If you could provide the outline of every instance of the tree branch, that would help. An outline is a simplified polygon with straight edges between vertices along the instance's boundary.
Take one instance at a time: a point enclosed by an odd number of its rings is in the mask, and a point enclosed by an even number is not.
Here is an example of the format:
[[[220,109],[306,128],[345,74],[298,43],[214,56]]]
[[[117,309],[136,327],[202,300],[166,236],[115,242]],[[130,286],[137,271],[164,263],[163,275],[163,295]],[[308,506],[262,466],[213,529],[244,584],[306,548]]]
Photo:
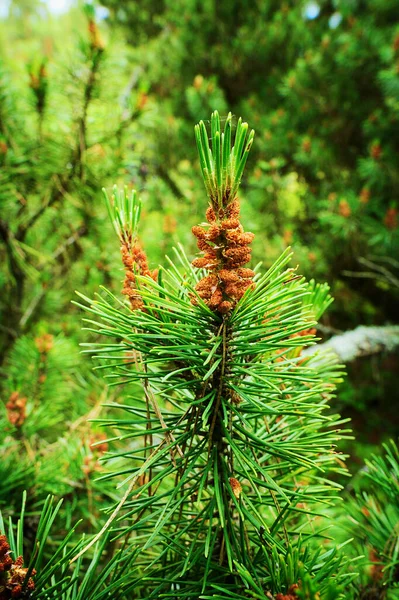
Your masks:
[[[361,357],[376,354],[384,351],[391,352],[395,350],[399,345],[399,325],[389,325],[387,326],[359,326],[355,329],[332,337],[327,342],[307,348],[303,351],[303,356],[310,356],[321,351],[328,350],[332,350],[337,356],[337,360],[345,362],[349,362]]]

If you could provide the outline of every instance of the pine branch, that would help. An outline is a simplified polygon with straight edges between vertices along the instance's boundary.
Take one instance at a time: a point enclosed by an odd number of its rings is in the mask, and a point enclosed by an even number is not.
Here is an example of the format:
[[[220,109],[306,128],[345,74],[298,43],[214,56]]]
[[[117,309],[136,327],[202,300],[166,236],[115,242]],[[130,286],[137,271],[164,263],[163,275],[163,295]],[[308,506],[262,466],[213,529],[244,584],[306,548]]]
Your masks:
[[[299,582],[299,571],[288,568],[294,551],[304,564],[304,579],[322,593],[340,560],[332,553],[311,553],[312,541],[323,534],[312,523],[322,505],[330,505],[341,486],[328,479],[328,472],[344,473],[341,455],[335,453],[335,443],[345,435],[340,417],[326,413],[327,402],[342,374],[328,356],[306,357],[302,349],[314,343],[314,325],[331,301],[327,287],[307,282],[288,267],[289,250],[262,276],[243,266],[249,259],[252,234],[244,233],[239,218],[237,191],[254,133],[247,138],[247,125],[239,121],[234,145],[231,149],[231,117],[221,133],[219,116],[213,113],[210,144],[203,122],[195,131],[210,205],[207,212],[208,227],[193,227],[203,258],[195,259],[192,267],[181,250],[176,253],[184,273],[170,259],[168,267],[152,273],[137,237],[141,206],[136,194],[115,191],[110,201],[106,196],[109,213],[119,239],[126,276],[123,291],[129,300],[129,307],[108,291],[94,301],[81,296],[92,318],[86,320],[88,330],[106,337],[108,341],[88,345],[87,351],[98,355],[100,369],[108,369],[110,382],[143,387],[144,402],[139,394],[121,408],[128,416],[104,421],[123,430],[122,439],[143,439],[143,445],[134,442],[135,458],[123,473],[128,490],[113,511],[106,527],[118,520],[121,537],[133,536],[142,548],[137,566],[150,588],[146,598],[175,598],[177,586],[181,597],[208,597],[217,590],[230,598],[237,589],[265,599]],[[276,574],[275,559],[281,562],[284,578]],[[122,474],[115,468],[105,479]],[[149,429],[154,445],[147,447]],[[126,516],[131,520],[126,527],[121,523]]]
[[[82,181],[84,175],[84,157],[87,146],[87,118],[89,106],[92,100],[96,84],[97,76],[103,56],[103,48],[100,46],[95,46],[91,45],[90,67],[89,74],[84,89],[83,97],[82,114],[78,121],[78,142],[72,162],[76,167],[75,171]]]
[[[376,354],[383,352],[393,352],[399,345],[399,326],[391,325],[385,326],[359,326],[354,330],[345,332],[331,337],[327,342],[305,349],[303,353],[304,356],[311,356],[328,350],[333,352],[336,356],[336,360],[344,363],[349,362],[361,357]]]

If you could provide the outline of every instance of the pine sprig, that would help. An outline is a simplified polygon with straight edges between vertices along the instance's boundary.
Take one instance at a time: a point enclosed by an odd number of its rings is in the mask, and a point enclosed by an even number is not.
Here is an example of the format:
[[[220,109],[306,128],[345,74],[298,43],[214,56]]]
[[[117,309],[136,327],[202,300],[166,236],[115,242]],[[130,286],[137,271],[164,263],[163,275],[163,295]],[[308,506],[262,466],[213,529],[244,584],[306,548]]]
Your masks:
[[[256,276],[223,314],[212,308],[212,301],[203,301],[198,283],[202,274],[192,267],[180,248],[167,268],[161,268],[157,278],[135,272],[135,287],[141,303],[132,309],[106,290],[94,302],[81,295],[83,308],[92,316],[86,320],[88,330],[107,338],[105,342],[85,345],[85,351],[95,355],[112,383],[126,383],[138,392],[122,406],[123,416],[102,421],[120,430],[128,464],[122,471],[109,462],[109,473],[103,477],[123,476],[127,491],[109,518],[121,538],[129,534],[141,548],[137,561],[144,598],[207,598],[211,592],[222,597],[269,597],[299,583],[299,561],[318,593],[327,590],[329,577],[338,573],[342,552],[316,550],[319,539],[326,535],[314,522],[323,506],[331,506],[341,486],[330,479],[331,472],[344,473],[342,458],[334,449],[344,434],[340,417],[329,413],[328,404],[342,371],[327,356],[303,357],[301,349],[314,343],[313,325],[331,301],[327,287],[309,284],[288,265],[291,256],[288,249],[264,275]],[[221,134],[219,116],[214,112],[211,124],[212,150],[203,123],[195,128],[202,169],[212,209],[223,212],[234,199],[254,133],[247,138],[247,125],[239,121],[234,145],[231,149],[231,116]],[[106,201],[119,238],[137,237],[140,205],[136,195],[114,192],[112,203]],[[231,241],[244,236],[234,221]],[[278,562],[281,575],[274,576]],[[236,277],[232,266],[229,277]]]

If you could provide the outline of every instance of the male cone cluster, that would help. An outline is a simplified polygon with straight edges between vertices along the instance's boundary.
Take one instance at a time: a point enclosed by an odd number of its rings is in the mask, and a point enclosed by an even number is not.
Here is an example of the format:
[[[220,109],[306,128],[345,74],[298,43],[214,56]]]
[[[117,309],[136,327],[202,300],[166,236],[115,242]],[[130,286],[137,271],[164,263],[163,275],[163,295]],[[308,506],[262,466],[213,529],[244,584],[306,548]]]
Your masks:
[[[27,397],[20,397],[18,390],[11,393],[11,394],[7,403],[6,402],[7,417],[8,421],[14,426],[18,428],[22,426],[25,421],[26,417],[26,411]]]
[[[254,285],[253,280],[254,273],[251,269],[243,267],[249,262],[251,255],[251,250],[249,246],[254,237],[254,233],[245,233],[239,220],[240,208],[237,197],[225,207],[215,209],[210,205],[206,212],[206,218],[210,227],[195,226],[191,229],[197,240],[197,245],[204,257],[196,258],[192,264],[196,267],[205,269],[210,273],[200,280],[195,288],[198,294],[211,309],[222,314],[229,312],[243,295],[248,288]]]
[[[23,567],[23,556],[16,557],[15,562],[11,557],[10,552],[10,548],[6,535],[0,535],[0,600],[10,600],[16,598],[29,598],[29,593],[36,587],[32,578],[37,572],[33,569],[30,577],[26,580],[28,569]]]
[[[151,271],[148,266],[148,260],[146,254],[137,240],[133,243],[127,235],[122,241],[121,251],[122,259],[125,269],[125,278],[122,293],[128,297],[131,305],[131,310],[143,309],[144,303],[137,288],[137,274],[144,276],[148,276],[156,280],[158,271],[157,270]]]
[[[292,585],[291,585],[287,593],[288,594],[284,594],[280,593],[276,595],[275,600],[295,600],[299,597],[296,594],[296,590],[300,589],[298,584],[294,584]]]

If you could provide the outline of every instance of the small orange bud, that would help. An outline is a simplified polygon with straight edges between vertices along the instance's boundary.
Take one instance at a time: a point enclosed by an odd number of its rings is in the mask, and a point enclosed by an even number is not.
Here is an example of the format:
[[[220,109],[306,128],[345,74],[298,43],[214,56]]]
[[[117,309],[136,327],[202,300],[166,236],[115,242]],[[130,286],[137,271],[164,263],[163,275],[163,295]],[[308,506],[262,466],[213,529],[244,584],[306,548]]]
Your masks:
[[[206,232],[204,228],[200,226],[193,226],[192,228],[192,232],[196,238],[201,239],[205,239],[206,237]]]
[[[208,303],[210,308],[217,308],[222,301],[223,301],[223,297],[222,293],[220,289],[216,289],[213,293]]]
[[[90,40],[91,45],[93,49],[102,50],[104,49],[104,44],[100,36],[97,25],[91,18],[88,23],[88,29]]]
[[[370,154],[373,159],[378,160],[381,158],[382,152],[382,148],[380,144],[381,143],[376,142],[374,143],[373,143],[370,150]]]
[[[218,310],[221,314],[225,314],[231,310],[232,306],[232,302],[228,301],[222,301],[218,306],[217,308]]]
[[[148,95],[144,93],[140,93],[137,99],[136,106],[138,110],[143,110],[146,105],[148,101]]]
[[[283,239],[285,244],[288,245],[292,243],[293,235],[291,230],[289,229],[285,229],[283,235]]]
[[[238,500],[242,492],[242,487],[239,481],[236,479],[232,477],[233,478],[229,478],[229,482],[233,492],[234,495]]]
[[[238,219],[236,218],[229,218],[231,219],[227,219],[221,222],[221,227],[224,231],[225,230],[235,229],[240,227],[240,223]]]
[[[101,455],[108,451],[108,442],[106,441],[107,437],[105,433],[94,433],[90,438],[90,444],[89,444],[92,449],[95,454]]]
[[[26,409],[27,397],[19,397],[19,392],[15,391],[10,395],[9,400],[6,405],[7,413],[7,418],[11,425],[13,425],[18,428],[22,426],[25,421],[26,417]]]
[[[238,405],[242,402],[242,399],[239,395],[239,394],[234,391],[232,391],[230,397],[233,404]]]
[[[369,557],[372,564],[371,570],[370,574],[373,581],[380,581],[383,577],[384,574],[383,571],[384,566],[381,563],[377,553],[374,549],[371,549],[369,553]]]
[[[41,336],[36,338],[35,339],[35,344],[38,350],[41,354],[46,354],[52,349],[53,345],[53,335],[49,334],[45,334]]]
[[[214,211],[212,207],[209,206],[206,212],[206,218],[209,223],[212,223],[216,221],[216,216]]]
[[[199,89],[202,87],[204,80],[203,76],[201,75],[196,75],[194,79],[193,86],[194,88]]]
[[[362,188],[362,189],[359,195],[359,199],[362,204],[366,204],[369,202],[370,196],[370,190],[367,188]]]
[[[216,289],[218,284],[218,278],[216,275],[212,274],[205,277],[198,282],[195,289],[199,292],[202,291],[208,291],[212,294]]]
[[[235,270],[222,269],[218,271],[218,275],[221,280],[225,283],[230,283],[239,281],[240,279],[239,275],[237,274],[236,270]]]
[[[340,215],[346,218],[348,218],[351,214],[351,209],[348,203],[345,199],[344,199],[339,202],[339,207],[338,211]]]
[[[216,266],[216,262],[213,260],[205,257],[201,257],[193,260],[192,265],[198,268],[211,268],[215,266]]]
[[[238,219],[240,214],[240,207],[238,199],[236,199],[228,205],[226,209],[226,216],[229,218]]]
[[[214,242],[215,241],[216,241],[220,234],[220,228],[216,224],[212,224],[208,231],[207,238],[207,239]]]
[[[291,585],[287,592],[287,594],[284,594],[280,593],[275,596],[276,600],[297,600],[298,596],[296,594],[296,590],[300,589],[298,584],[294,584],[292,585]],[[316,598],[320,597],[319,596],[318,592],[315,597]]]
[[[368,518],[370,517],[370,512],[368,508],[364,506],[361,510],[364,515]]]
[[[207,253],[211,252],[213,247],[204,239],[198,238],[197,241],[197,248],[203,252]]]
[[[239,241],[240,245],[249,245],[253,240],[255,236],[252,232],[248,232],[244,233],[241,233]]]

